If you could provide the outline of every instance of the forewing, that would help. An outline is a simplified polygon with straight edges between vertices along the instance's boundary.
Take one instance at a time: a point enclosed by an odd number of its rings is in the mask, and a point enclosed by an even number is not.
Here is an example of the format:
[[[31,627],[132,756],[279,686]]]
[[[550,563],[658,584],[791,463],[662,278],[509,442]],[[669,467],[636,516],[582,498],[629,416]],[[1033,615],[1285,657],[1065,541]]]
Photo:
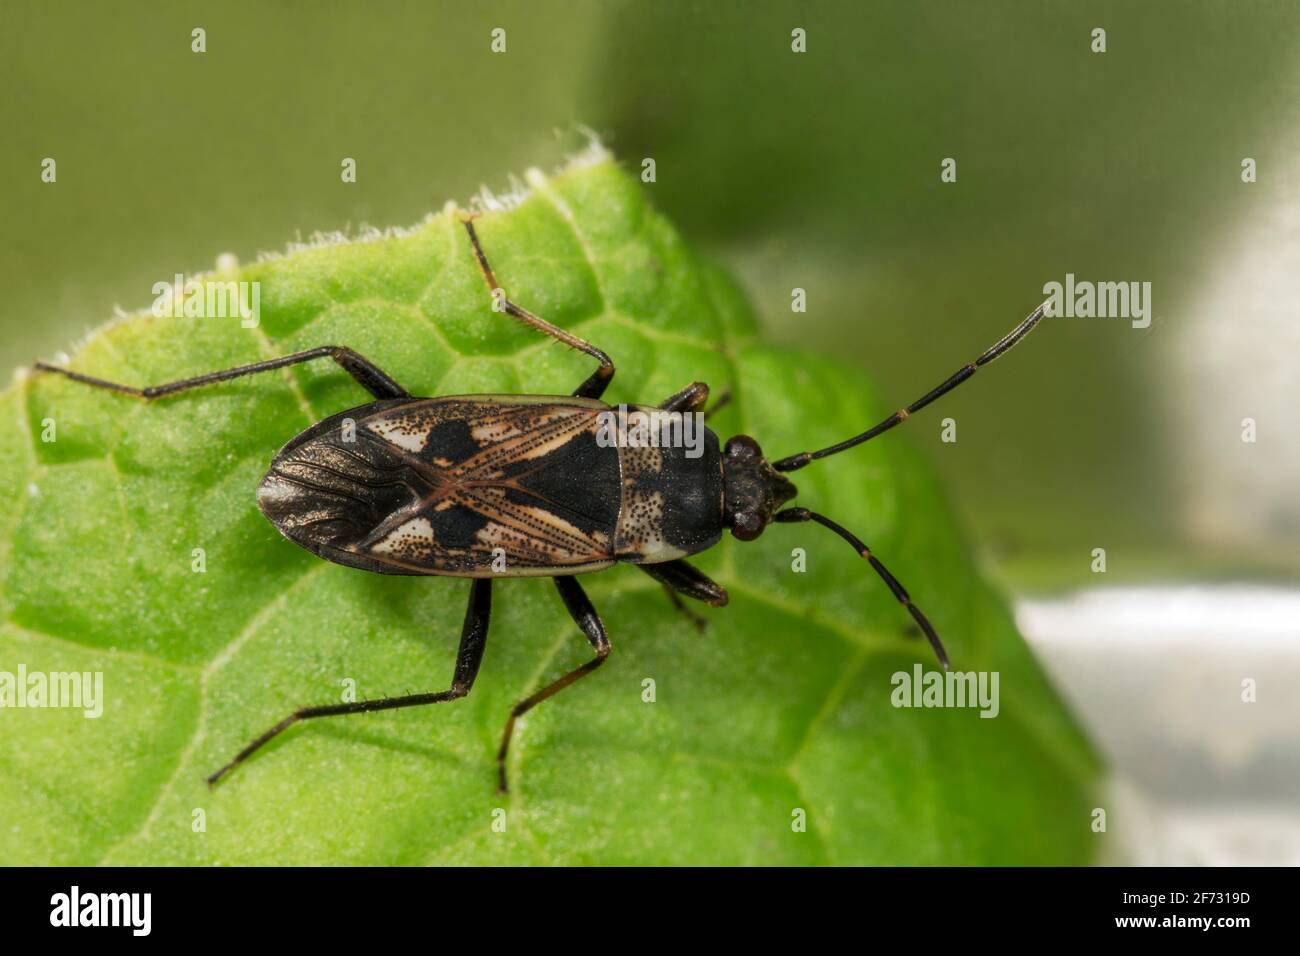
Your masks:
[[[549,400],[476,397],[472,399],[436,399],[400,404],[357,417],[350,444],[345,424],[326,429],[278,457],[260,495],[277,505],[280,516],[267,514],[293,540],[331,560],[386,573],[473,576],[573,573],[608,566],[619,501],[618,450],[596,442],[598,404],[561,399]]]

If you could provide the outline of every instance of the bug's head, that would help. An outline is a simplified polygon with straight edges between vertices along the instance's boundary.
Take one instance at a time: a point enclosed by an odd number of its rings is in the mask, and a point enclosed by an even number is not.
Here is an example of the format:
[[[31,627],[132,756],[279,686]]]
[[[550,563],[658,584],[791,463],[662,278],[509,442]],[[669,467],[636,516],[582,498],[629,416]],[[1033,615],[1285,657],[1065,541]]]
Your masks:
[[[758,537],[772,520],[775,513],[783,504],[796,496],[797,490],[794,484],[777,471],[764,457],[758,443],[748,435],[737,435],[726,443],[723,454],[724,494],[724,509],[725,519],[733,536],[742,541],[751,541]]]

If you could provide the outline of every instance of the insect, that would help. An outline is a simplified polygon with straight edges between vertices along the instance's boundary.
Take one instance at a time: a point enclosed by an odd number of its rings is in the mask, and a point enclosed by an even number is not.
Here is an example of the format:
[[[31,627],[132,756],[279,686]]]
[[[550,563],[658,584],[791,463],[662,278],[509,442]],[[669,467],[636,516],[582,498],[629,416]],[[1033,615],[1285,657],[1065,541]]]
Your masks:
[[[633,405],[614,421],[614,438],[629,439],[628,429],[650,429],[649,442],[598,440],[616,410],[600,400],[616,371],[608,354],[511,301],[501,291],[470,217],[461,220],[497,310],[593,358],[599,365],[570,395],[481,395],[428,398],[414,397],[376,364],[345,346],[327,346],[141,389],[39,362],[34,367],[92,386],[147,400],[318,359],[330,358],[371,394],[373,401],[322,420],[288,442],[275,456],[257,492],[258,506],[288,540],[329,561],[376,573],[469,578],[472,582],[451,685],[443,691],[300,708],[263,733],[207,779],[212,786],[279,734],[304,720],[448,702],[470,694],[486,648],[494,578],[551,576],[563,602],[594,652],[594,657],[518,702],[508,714],[497,755],[499,789],[507,789],[506,759],[517,718],[600,667],[612,649],[604,624],[575,576],[628,562],[663,584],[679,609],[681,595],[720,608],[728,603],[728,592],[684,559],[716,544],[725,532],[742,541],[754,541],[770,523],[817,522],[847,542],[867,561],[919,626],[946,670],[949,660],[936,631],[900,583],[860,539],[828,517],[802,507],[784,507],[798,492],[786,474],[877,437],[959,385],[1021,341],[1043,317],[1046,302],[995,344],[932,390],[871,428],[836,445],[769,461],[753,437],[738,434],[724,444],[703,424],[697,455],[672,438],[687,416],[707,417],[708,385],[695,382],[655,406]]]

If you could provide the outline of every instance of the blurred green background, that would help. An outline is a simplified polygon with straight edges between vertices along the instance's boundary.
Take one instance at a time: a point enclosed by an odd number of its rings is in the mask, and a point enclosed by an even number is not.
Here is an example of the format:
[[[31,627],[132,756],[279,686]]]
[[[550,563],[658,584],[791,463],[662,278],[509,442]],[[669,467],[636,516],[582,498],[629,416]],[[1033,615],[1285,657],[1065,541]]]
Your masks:
[[[847,356],[903,405],[969,360],[1039,302],[1043,283],[1064,278],[1152,282],[1155,321],[1144,331],[1115,320],[1054,320],[1020,351],[905,429],[943,471],[977,547],[1002,579],[1019,589],[1091,583],[1091,549],[1107,548],[1109,580],[1224,577],[1295,579],[1300,529],[1293,475],[1296,331],[1297,178],[1300,5],[1287,2],[818,2],[312,3],[3,3],[1,13],[0,357],[14,367],[59,352],[120,307],[147,307],[154,282],[209,267],[225,251],[248,259],[315,231],[412,223],[448,199],[508,186],[510,173],[558,164],[589,126],[632,168],[656,160],[652,197],[695,246],[736,270],[774,338]],[[1240,442],[1240,420],[1260,419],[1258,444]],[[958,442],[940,442],[942,417],[958,420]],[[340,182],[341,158],[357,159],[358,182]],[[807,314],[790,312],[791,288],[807,290]],[[1259,183],[1241,183],[1242,158],[1257,160]],[[57,159],[58,183],[41,183],[42,158]],[[939,182],[944,157],[958,160],[957,183]],[[207,30],[207,53],[191,53],[192,28]],[[492,28],[506,29],[506,53],[489,51]],[[790,51],[792,28],[807,31],[807,53]],[[1106,29],[1107,52],[1091,52],[1093,28]]]

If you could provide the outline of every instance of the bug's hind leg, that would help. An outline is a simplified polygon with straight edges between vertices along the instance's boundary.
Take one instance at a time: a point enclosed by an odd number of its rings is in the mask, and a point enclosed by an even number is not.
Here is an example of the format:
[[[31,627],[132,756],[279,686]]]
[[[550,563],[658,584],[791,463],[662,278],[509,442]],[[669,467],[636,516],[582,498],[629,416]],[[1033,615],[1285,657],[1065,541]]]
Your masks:
[[[451,687],[445,691],[299,709],[254,740],[225,765],[206,779],[212,787],[258,750],[281,733],[300,721],[315,718],[394,709],[431,704],[457,699],[467,696],[475,681],[485,649],[491,610],[491,579],[475,579],[472,585]]]
[[[662,584],[674,606],[688,617],[701,631],[707,622],[705,618],[691,610],[681,601],[681,594],[719,608],[726,605],[730,601],[726,590],[685,560],[679,559],[663,563],[635,565],[641,570]]]
[[[138,387],[104,380],[40,361],[34,362],[34,368],[39,371],[56,373],[83,384],[149,400],[204,386],[258,373],[271,371],[320,358],[331,358],[377,399],[409,397],[409,393],[389,375],[368,359],[347,347],[335,346],[321,346],[309,350],[154,386]]]
[[[581,585],[572,577],[555,577],[555,584],[570,614],[591,643],[596,655],[592,660],[570,671],[555,681],[516,704],[512,709],[505,725],[497,757],[500,793],[508,790],[506,760],[513,731],[517,719],[534,707],[593,671],[602,664],[612,649],[603,624]]]
[[[471,218],[464,218],[462,222],[467,231],[481,272],[494,298],[495,308],[502,310],[519,321],[563,343],[596,359],[601,365],[572,394],[577,397],[599,399],[615,374],[615,366],[607,354],[580,337],[564,330],[512,302],[500,287],[480,243]]]

